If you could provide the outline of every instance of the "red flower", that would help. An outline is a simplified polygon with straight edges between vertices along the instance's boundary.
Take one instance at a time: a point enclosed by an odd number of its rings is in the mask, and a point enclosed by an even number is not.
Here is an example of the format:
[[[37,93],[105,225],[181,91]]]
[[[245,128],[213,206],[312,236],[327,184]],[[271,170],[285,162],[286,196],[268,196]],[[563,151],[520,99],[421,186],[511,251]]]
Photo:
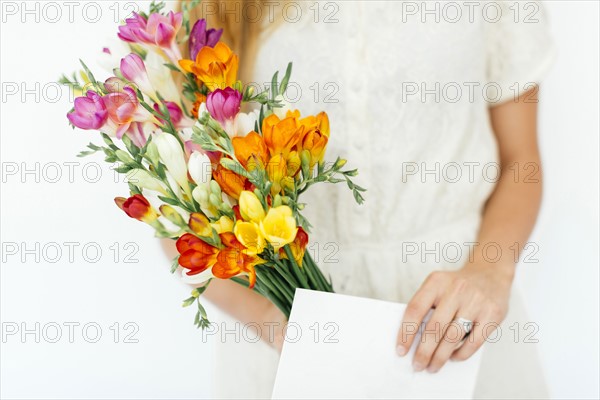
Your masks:
[[[157,212],[152,207],[146,198],[142,194],[137,194],[126,199],[122,197],[115,198],[115,202],[119,208],[121,208],[129,217],[148,223],[154,222],[159,216]]]
[[[179,253],[180,253],[179,264],[183,267],[190,270],[186,275],[194,275],[200,273],[213,266],[217,260],[218,249],[209,245],[199,238],[194,235],[187,233],[180,237],[177,241],[176,246]]]

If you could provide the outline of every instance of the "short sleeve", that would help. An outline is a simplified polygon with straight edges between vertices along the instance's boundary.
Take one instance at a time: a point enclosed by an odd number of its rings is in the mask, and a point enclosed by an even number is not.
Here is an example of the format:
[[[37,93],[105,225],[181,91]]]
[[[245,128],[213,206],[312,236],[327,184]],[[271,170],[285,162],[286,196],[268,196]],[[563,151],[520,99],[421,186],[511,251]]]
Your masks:
[[[506,1],[495,1],[490,3],[485,11],[486,37],[487,44],[486,76],[489,87],[495,87],[498,91],[497,96],[488,95],[488,103],[497,104],[517,97],[531,88],[533,84],[539,84],[552,65],[555,57],[555,47],[550,32],[546,10],[541,2],[535,1],[524,2]]]

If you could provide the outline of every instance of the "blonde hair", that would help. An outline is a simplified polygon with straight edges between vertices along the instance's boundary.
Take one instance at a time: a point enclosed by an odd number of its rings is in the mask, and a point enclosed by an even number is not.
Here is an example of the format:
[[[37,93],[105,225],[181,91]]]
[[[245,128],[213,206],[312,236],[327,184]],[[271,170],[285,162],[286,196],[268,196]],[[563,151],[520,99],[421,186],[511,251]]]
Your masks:
[[[200,4],[190,11],[190,27],[199,19],[206,18],[208,28],[223,29],[221,40],[229,46],[240,57],[240,66],[238,77],[244,82],[251,82],[261,35],[275,27],[278,21],[270,25],[265,24],[265,17],[266,3],[272,0],[202,0]],[[189,0],[179,0],[177,7],[181,10],[184,3],[189,3]],[[181,49],[185,58],[189,58],[189,49]]]

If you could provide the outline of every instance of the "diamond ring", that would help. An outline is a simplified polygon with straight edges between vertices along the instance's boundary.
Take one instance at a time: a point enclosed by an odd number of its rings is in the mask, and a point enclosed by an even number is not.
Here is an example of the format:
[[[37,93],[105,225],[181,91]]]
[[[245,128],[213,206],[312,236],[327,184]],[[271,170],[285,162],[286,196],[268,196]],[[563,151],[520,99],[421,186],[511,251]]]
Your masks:
[[[467,319],[465,318],[459,317],[453,320],[463,328],[465,332],[465,336],[467,335],[471,332],[473,325],[473,321]]]

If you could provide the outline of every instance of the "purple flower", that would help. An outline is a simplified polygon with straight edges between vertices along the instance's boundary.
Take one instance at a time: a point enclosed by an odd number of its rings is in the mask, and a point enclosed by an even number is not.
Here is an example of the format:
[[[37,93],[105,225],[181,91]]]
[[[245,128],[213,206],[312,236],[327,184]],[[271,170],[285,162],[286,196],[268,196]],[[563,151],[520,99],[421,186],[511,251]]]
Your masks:
[[[91,90],[87,92],[86,97],[79,97],[74,100],[74,111],[68,114],[67,117],[72,124],[80,129],[91,130],[96,130],[101,128],[107,120],[108,116],[108,112],[101,96]]]
[[[223,30],[210,29],[206,30],[207,24],[205,19],[199,19],[194,25],[191,31],[189,39],[189,43],[190,59],[195,60],[198,53],[204,46],[214,47],[221,37]]]
[[[233,88],[228,87],[224,89],[217,89],[209,94],[207,97],[206,106],[208,111],[212,117],[223,125],[228,121],[235,119],[236,115],[239,113],[242,99],[242,94]]]

